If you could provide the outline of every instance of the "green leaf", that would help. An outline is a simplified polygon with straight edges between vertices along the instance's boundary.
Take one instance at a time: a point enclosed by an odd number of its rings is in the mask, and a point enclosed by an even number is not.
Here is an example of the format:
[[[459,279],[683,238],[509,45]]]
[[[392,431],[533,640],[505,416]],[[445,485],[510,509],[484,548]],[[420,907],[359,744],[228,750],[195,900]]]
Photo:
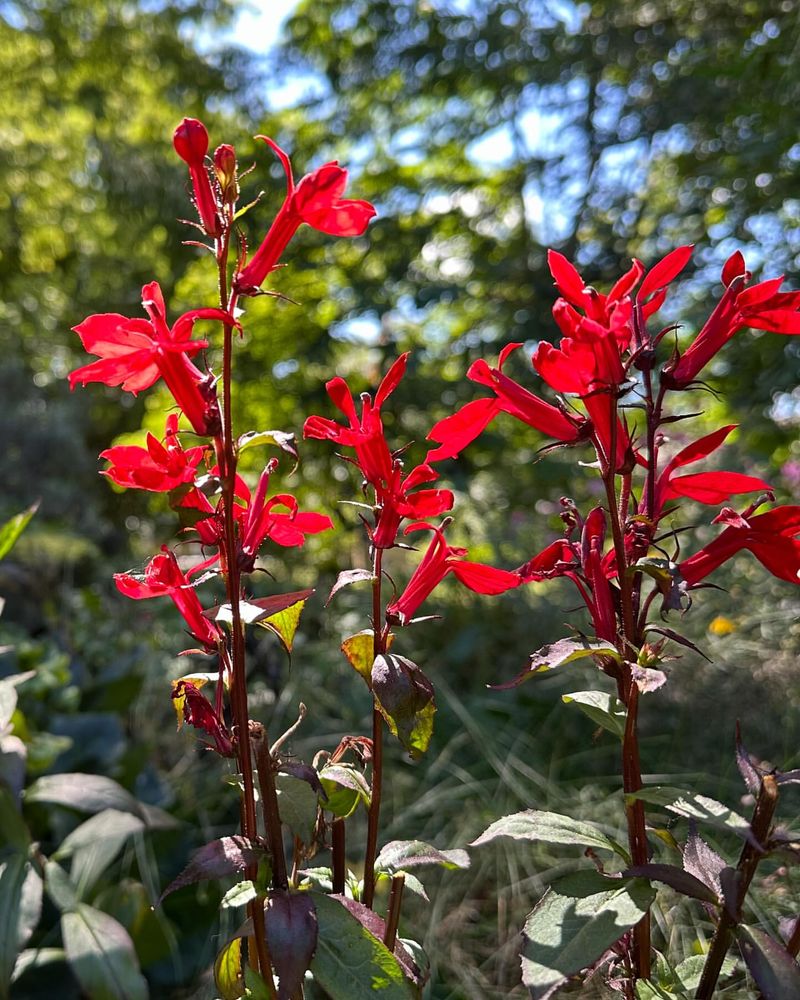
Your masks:
[[[358,674],[370,685],[372,668],[374,661],[374,634],[372,629],[367,629],[350,636],[341,643],[341,650]]]
[[[649,863],[628,868],[622,875],[629,877],[638,877],[661,882],[669,886],[681,894],[714,904],[720,904],[715,892],[689,872],[676,866],[660,863]]]
[[[568,978],[587,968],[646,914],[655,897],[655,891],[645,880],[610,878],[594,870],[584,870],[567,876],[554,883],[528,917],[523,931],[522,978],[534,999],[545,997]]]
[[[707,955],[691,955],[680,963],[674,970],[675,978],[685,992],[692,994],[699,985],[703,970],[705,966]],[[730,975],[735,969],[737,962],[733,956],[729,955],[724,960],[720,974],[720,978]]]
[[[225,893],[220,903],[222,909],[242,906],[246,904],[257,897],[257,891],[255,885],[252,880],[245,880],[235,885]]]
[[[392,873],[415,867],[430,865],[436,865],[449,869],[467,869],[470,865],[470,860],[466,851],[457,849],[443,851],[421,841],[413,840],[411,841],[393,841],[385,844],[375,862],[375,869]]]
[[[144,821],[137,815],[113,809],[107,809],[91,817],[72,831],[64,840],[52,857],[58,859],[73,856],[70,874],[72,882],[78,887],[79,894],[83,895],[112,862],[130,836],[147,829]]]
[[[436,711],[433,688],[430,682],[415,663],[404,657],[387,653],[376,658],[372,666],[371,685],[377,706],[393,735],[397,737],[413,759],[419,758],[428,747],[433,731],[433,717]]]
[[[15,852],[0,860],[0,1000],[7,1000],[8,990],[18,953],[25,945],[35,929],[41,912],[42,898],[42,879],[23,853]]]
[[[9,846],[25,854],[30,843],[30,834],[19,809],[15,795],[8,786],[0,781],[0,847]]]
[[[50,860],[45,863],[45,888],[48,896],[61,913],[77,909],[79,901],[76,888],[65,871],[54,861]]]
[[[36,675],[33,670],[3,678],[0,682],[0,736],[5,731],[9,724],[16,708],[18,697],[16,687]]]
[[[527,810],[506,816],[495,822],[470,845],[474,847],[483,845],[499,837],[510,837],[517,840],[525,840],[560,845],[580,846],[613,851],[628,861],[628,854],[618,843],[604,834],[597,824],[586,821],[578,821],[564,815],[545,811]]]
[[[245,624],[262,624],[266,621],[297,604],[306,601],[314,592],[313,588],[306,590],[254,599],[240,602],[239,607],[240,619]],[[213,607],[203,612],[204,617],[210,620],[230,625],[233,621],[231,604],[221,604]],[[218,675],[201,675],[213,680]],[[191,680],[193,675],[187,675],[186,679]]]
[[[619,661],[620,654],[614,645],[605,641],[580,638],[566,638],[545,646],[530,655],[529,665],[511,681],[496,685],[489,685],[493,690],[505,690],[516,687],[534,675],[556,669],[579,659],[590,657],[610,657]]]
[[[311,963],[311,970],[317,983],[332,997],[350,1000],[419,1000],[419,991],[405,976],[397,958],[333,897],[314,893],[318,925],[317,948]]]
[[[36,512],[39,506],[38,501],[25,511],[13,516],[0,527],[0,560],[5,559]]]
[[[125,928],[110,916],[84,903],[79,903],[76,908],[63,914],[61,924],[65,951],[72,971],[85,994],[95,1000],[146,1000],[148,993],[147,984],[139,969],[133,945]]]
[[[760,929],[742,924],[736,928],[736,937],[749,971],[765,1000],[796,1000],[800,995],[800,965],[784,946]]]
[[[352,765],[345,763],[338,763],[325,766],[319,773],[319,779],[327,796],[323,807],[341,819],[351,815],[361,800],[369,807],[371,796],[371,789],[364,775]]]
[[[250,965],[247,965],[244,971],[246,990],[246,995],[249,1000],[272,1000],[274,993],[269,990],[265,981]]]
[[[26,803],[44,803],[61,805],[83,812],[96,813],[106,809],[113,809],[141,816],[141,805],[128,791],[110,778],[100,775],[76,773],[64,773],[44,776],[33,783],[24,793]]]
[[[299,837],[304,843],[311,843],[317,814],[318,798],[317,794],[307,782],[286,774],[279,773],[275,776],[281,822],[287,825],[294,835]]]
[[[258,622],[258,625],[272,632],[279,640],[288,654],[292,652],[294,638],[306,600],[300,600],[292,605]]]
[[[614,695],[599,691],[580,691],[562,695],[562,701],[566,704],[574,703],[583,713],[597,725],[607,730],[620,739],[624,736],[625,724],[627,713],[624,705]]]
[[[279,448],[293,457],[296,462],[300,460],[296,445],[296,437],[295,433],[274,430],[266,431],[253,431],[242,434],[237,441],[238,453],[258,445],[271,445]]]
[[[626,796],[626,801],[637,799],[656,805],[661,805],[669,811],[683,817],[690,818],[707,823],[712,826],[732,832],[746,840],[752,841],[749,821],[723,804],[711,798],[669,786],[648,786]]]
[[[231,941],[227,942],[219,952],[214,963],[214,978],[221,1000],[237,1000],[245,994],[245,983],[243,975],[242,950],[242,937],[234,937]]]

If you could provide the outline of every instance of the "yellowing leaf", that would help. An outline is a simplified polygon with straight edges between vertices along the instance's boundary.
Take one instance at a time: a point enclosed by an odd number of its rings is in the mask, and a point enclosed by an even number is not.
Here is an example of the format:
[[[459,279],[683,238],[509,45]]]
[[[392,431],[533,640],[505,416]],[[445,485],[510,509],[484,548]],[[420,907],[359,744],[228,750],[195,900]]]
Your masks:
[[[305,600],[301,600],[291,606],[276,613],[256,623],[274,633],[289,654],[291,653],[295,634],[298,626],[301,614],[306,602]]]
[[[372,629],[366,629],[347,638],[341,643],[341,650],[355,670],[360,674],[369,686],[371,685],[371,676],[374,659],[374,634]],[[391,648],[394,638],[394,633],[389,633],[387,637],[387,651]]]
[[[236,936],[224,946],[218,954],[214,964],[214,978],[222,1000],[237,1000],[244,995],[245,989],[242,961],[242,938]]]

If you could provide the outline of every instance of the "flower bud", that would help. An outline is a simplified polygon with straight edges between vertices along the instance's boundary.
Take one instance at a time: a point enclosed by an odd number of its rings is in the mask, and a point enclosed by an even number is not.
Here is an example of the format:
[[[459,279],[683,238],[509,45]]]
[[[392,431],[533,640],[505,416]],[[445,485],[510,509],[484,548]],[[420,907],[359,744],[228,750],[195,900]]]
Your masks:
[[[235,150],[231,145],[221,144],[215,151],[213,160],[215,174],[221,190],[223,202],[230,204],[236,201],[239,193],[237,179],[237,166]]]
[[[175,130],[173,137],[173,145],[179,157],[191,167],[201,166],[208,150],[209,142],[208,132],[205,127],[199,120],[185,117]]]

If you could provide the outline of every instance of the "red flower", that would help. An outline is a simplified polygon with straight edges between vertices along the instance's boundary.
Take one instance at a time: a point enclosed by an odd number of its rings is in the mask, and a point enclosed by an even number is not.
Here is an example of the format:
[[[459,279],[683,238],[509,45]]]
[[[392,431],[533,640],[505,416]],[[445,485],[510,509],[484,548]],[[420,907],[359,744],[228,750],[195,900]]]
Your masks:
[[[737,425],[728,425],[693,442],[674,456],[665,467],[656,484],[654,517],[659,519],[666,501],[682,496],[706,504],[718,504],[737,494],[759,491],[771,491],[770,485],[760,478],[734,472],[718,471],[677,476],[673,474],[677,469],[700,460],[714,452]]]
[[[325,417],[311,416],[305,422],[303,432],[304,438],[331,440],[343,447],[353,448],[356,453],[356,462],[366,480],[374,486],[382,485],[387,488],[393,477],[393,462],[384,434],[380,411],[382,406],[397,386],[404,374],[409,353],[403,353],[393,364],[383,379],[375,395],[374,402],[366,392],[361,395],[362,411],[359,419],[351,393],[344,379],[337,377],[325,384],[328,395],[339,410],[348,418],[349,426],[343,426]]]
[[[207,747],[226,757],[233,757],[235,753],[231,737],[219,714],[194,684],[182,679],[173,683],[171,696],[176,708],[184,717],[179,722],[179,729],[182,721],[207,733],[212,738],[214,745]]]
[[[484,398],[468,403],[454,414],[438,422],[428,435],[428,439],[439,443],[439,447],[429,452],[426,461],[433,462],[453,458],[478,437],[499,413],[506,412],[543,433],[565,442],[573,442],[579,439],[584,421],[580,418],[563,413],[560,409],[534,395],[502,372],[502,367],[511,353],[522,345],[513,342],[502,349],[496,368],[492,368],[483,360],[474,361],[467,373],[468,379],[491,388],[496,398]]]
[[[72,390],[77,383],[99,382],[111,386],[118,386],[134,394],[148,388],[162,376],[171,393],[196,432],[203,435],[215,433],[219,426],[219,413],[215,391],[208,376],[204,376],[188,358],[209,346],[207,341],[191,339],[193,326],[198,320],[209,319],[239,326],[228,313],[220,309],[208,308],[193,310],[181,316],[170,329],[167,323],[164,300],[158,283],[152,282],[142,288],[142,303],[150,319],[127,318],[119,314],[97,314],[89,317],[75,328],[87,352],[97,355],[101,359],[71,372],[69,379]]]
[[[347,180],[347,171],[334,162],[329,162],[306,176],[295,186],[289,156],[271,139],[260,134],[257,138],[267,143],[281,161],[287,177],[287,192],[284,202],[266,236],[247,265],[234,279],[235,288],[243,295],[257,290],[279,261],[284,250],[301,224],[306,223],[313,228],[330,235],[350,237],[361,235],[376,212],[373,206],[366,201],[342,199]]]
[[[205,163],[209,142],[208,132],[200,121],[190,118],[185,118],[173,133],[173,144],[178,156],[188,164],[193,189],[195,204],[205,232],[212,237],[220,235],[221,231],[219,218],[216,209],[216,202]]]
[[[722,274],[725,292],[709,318],[687,350],[664,369],[665,384],[672,388],[684,388],[695,380],[705,366],[740,329],[750,327],[787,335],[800,334],[800,292],[779,292],[783,277],[768,280],[746,288],[750,275],[746,270],[743,256],[737,251],[725,264]]]
[[[760,515],[751,516],[748,510],[742,516],[726,507],[713,523],[723,523],[728,525],[721,535],[679,565],[680,574],[690,586],[694,586],[741,550],[748,549],[774,576],[796,584],[800,582],[800,506],[778,506]]]
[[[204,617],[202,605],[189,579],[180,569],[174,554],[165,547],[146,566],[143,578],[129,574],[115,574],[114,578],[118,591],[135,600],[146,599],[161,596],[169,596],[180,612],[193,636],[210,652],[217,649],[221,636],[218,627]],[[194,573],[211,564],[207,562],[190,571]]]
[[[516,573],[473,562],[463,561],[467,552],[465,548],[449,546],[445,540],[442,528],[422,522],[407,525],[404,534],[419,530],[433,531],[434,535],[422,560],[413,574],[401,596],[387,607],[387,620],[407,624],[415,612],[450,571],[469,589],[477,593],[495,595],[519,586],[522,580]]]
[[[101,452],[100,457],[112,463],[102,474],[107,476],[114,482],[123,487],[143,489],[156,492],[168,492],[182,485],[194,482],[197,467],[203,458],[205,447],[199,446],[184,450],[178,439],[178,415],[173,413],[167,417],[164,441],[160,443],[153,435],[148,433],[146,447],[134,446],[116,446]]]
[[[402,476],[402,462],[395,461],[391,478],[388,486],[378,485],[376,491],[377,526],[372,535],[372,541],[376,548],[389,548],[394,546],[401,521],[405,518],[419,519],[436,516],[452,509],[455,498],[450,490],[438,489],[427,489],[410,492],[424,483],[438,480],[438,474],[427,464],[418,465],[406,477]]]

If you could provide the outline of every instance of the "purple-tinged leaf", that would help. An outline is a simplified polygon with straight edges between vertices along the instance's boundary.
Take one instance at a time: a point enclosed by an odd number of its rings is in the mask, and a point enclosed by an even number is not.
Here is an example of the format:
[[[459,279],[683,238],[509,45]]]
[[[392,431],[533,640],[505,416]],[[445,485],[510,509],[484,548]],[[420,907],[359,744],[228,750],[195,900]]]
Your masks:
[[[656,633],[664,636],[679,644],[692,650],[697,653],[709,662],[712,662],[711,658],[706,655],[697,645],[687,638],[674,630],[665,626],[655,625],[648,625],[647,631]]]
[[[778,785],[793,784],[800,784],[800,769],[795,769],[790,771],[776,774],[776,780]]]
[[[631,677],[641,693],[649,693],[659,689],[667,682],[667,676],[663,671],[656,669],[643,667],[637,664],[631,664],[630,669],[631,673]]]
[[[736,763],[746,787],[751,794],[757,795],[760,789],[763,772],[743,745],[741,737],[741,728],[737,719],[735,741]]]
[[[278,772],[287,774],[300,780],[307,782],[311,787],[323,800],[327,801],[327,794],[321,782],[317,771],[310,765],[300,762],[282,761],[278,767]]]
[[[783,941],[787,946],[800,927],[800,916],[796,917],[784,917],[779,920],[779,932]]]
[[[506,690],[516,687],[535,674],[546,672],[560,667],[581,658],[592,657],[608,657],[619,660],[619,652],[613,644],[599,640],[565,638],[554,643],[544,646],[531,655],[529,665],[512,680],[501,684],[489,685],[493,690]]]
[[[272,617],[306,600],[314,593],[313,589],[242,601],[239,608],[241,620],[245,624],[259,624]],[[213,607],[203,612],[203,616],[213,621],[231,624],[232,620],[232,613],[230,604],[221,604]]]
[[[278,978],[278,1000],[291,1000],[300,986],[316,949],[318,930],[317,918],[313,898],[310,893],[292,894],[286,891],[276,890],[270,893],[265,910],[266,936],[274,968]]]
[[[793,956],[778,942],[758,928],[740,925],[735,932],[745,962],[764,1000],[796,1000],[800,995],[800,966]]]
[[[325,606],[327,607],[337,592],[345,587],[356,583],[375,580],[373,573],[367,569],[353,569],[340,572],[334,585],[326,601]]]
[[[687,610],[691,600],[686,591],[686,584],[681,575],[678,565],[667,559],[647,557],[639,559],[635,565],[629,568],[629,572],[642,572],[654,579],[663,599],[661,610],[662,617],[666,617],[666,612],[671,610],[682,611]]]
[[[718,903],[718,898],[714,891],[693,875],[683,869],[673,865],[656,863],[633,866],[622,873],[625,878],[641,877],[649,880],[662,882],[682,894],[709,903]]]
[[[711,889],[719,899],[722,895],[720,880],[720,874],[726,866],[726,862],[699,836],[695,821],[689,820],[689,833],[683,853],[683,866],[686,871],[698,879]]]
[[[220,878],[241,873],[250,865],[258,864],[266,855],[264,849],[245,837],[237,835],[218,839],[207,844],[195,851],[189,863],[177,878],[172,881],[160,896],[159,903],[168,895],[180,888],[201,881]]]
[[[469,856],[465,850],[440,850],[422,841],[414,840],[412,841],[393,841],[385,844],[375,862],[375,869],[393,872],[403,871],[409,868],[428,865],[438,865],[448,869],[467,869],[470,864]]]
[[[427,750],[433,731],[433,717],[436,711],[433,686],[417,665],[405,657],[388,653],[377,657],[372,665],[371,686],[375,699],[376,706],[386,721],[392,734],[396,736],[412,758],[417,759]]]
[[[345,909],[371,934],[382,942],[385,932],[385,920],[372,910],[361,903],[341,895],[333,895],[329,898],[338,900]],[[416,985],[421,986],[424,981],[421,971],[411,953],[403,943],[398,940],[395,945],[394,955],[400,964],[407,978]]]

